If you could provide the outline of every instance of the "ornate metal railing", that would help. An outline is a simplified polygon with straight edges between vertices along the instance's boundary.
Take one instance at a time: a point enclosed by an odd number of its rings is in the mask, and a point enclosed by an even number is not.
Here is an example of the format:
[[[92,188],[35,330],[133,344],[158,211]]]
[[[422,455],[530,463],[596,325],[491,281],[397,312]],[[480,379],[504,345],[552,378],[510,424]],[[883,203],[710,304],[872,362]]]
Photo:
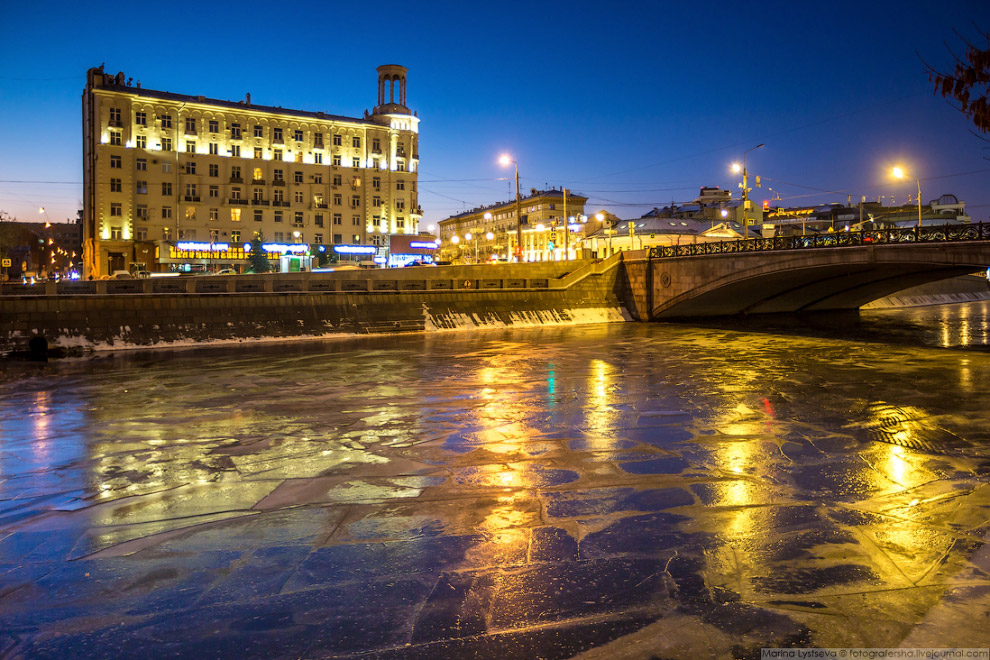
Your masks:
[[[839,232],[809,236],[796,236],[761,238],[673,245],[653,246],[649,248],[649,257],[654,259],[785,250],[853,247],[881,244],[930,243],[990,240],[990,223],[977,223],[870,230],[855,232]]]

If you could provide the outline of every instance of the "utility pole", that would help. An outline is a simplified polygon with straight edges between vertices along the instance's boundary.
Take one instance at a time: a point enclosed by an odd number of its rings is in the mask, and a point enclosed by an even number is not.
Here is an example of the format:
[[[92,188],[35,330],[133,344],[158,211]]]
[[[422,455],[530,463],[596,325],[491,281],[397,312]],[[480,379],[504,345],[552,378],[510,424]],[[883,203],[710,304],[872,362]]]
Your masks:
[[[567,212],[567,189],[562,187],[563,195],[563,209],[564,231],[564,259],[565,261],[569,260],[569,220]]]

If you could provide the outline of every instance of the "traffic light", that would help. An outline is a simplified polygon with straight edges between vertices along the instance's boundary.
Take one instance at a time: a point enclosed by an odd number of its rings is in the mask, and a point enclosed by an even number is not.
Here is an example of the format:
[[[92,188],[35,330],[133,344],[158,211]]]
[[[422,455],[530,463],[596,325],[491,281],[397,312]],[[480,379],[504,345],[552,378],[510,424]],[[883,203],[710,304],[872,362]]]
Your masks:
[[[764,200],[763,203],[763,210],[764,212],[769,211],[769,200]]]

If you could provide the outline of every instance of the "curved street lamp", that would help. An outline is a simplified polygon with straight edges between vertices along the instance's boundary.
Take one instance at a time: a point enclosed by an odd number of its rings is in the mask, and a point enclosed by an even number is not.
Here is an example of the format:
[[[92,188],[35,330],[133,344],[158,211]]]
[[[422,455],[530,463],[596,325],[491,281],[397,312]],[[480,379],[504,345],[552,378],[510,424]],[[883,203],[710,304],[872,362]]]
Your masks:
[[[520,204],[521,200],[519,184],[519,172],[518,163],[507,154],[503,154],[499,159],[499,163],[503,166],[507,166],[511,164],[515,165],[515,185],[516,189],[515,210],[517,228],[516,232],[517,236],[516,255],[519,262],[523,260],[521,221],[520,208]]]

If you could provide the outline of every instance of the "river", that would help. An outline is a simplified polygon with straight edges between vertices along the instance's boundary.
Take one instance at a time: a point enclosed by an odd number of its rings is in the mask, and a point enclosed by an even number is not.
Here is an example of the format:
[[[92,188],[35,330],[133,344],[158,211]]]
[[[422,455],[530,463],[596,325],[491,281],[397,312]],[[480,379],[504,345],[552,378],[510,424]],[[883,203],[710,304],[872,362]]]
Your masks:
[[[982,546],[990,528],[990,330],[990,303],[969,303],[847,315],[730,320],[696,325],[634,323],[362,338],[190,350],[111,353],[44,364],[5,362],[0,374],[0,656],[51,657],[375,657],[640,658],[759,657],[760,647],[990,646],[990,553]]]

